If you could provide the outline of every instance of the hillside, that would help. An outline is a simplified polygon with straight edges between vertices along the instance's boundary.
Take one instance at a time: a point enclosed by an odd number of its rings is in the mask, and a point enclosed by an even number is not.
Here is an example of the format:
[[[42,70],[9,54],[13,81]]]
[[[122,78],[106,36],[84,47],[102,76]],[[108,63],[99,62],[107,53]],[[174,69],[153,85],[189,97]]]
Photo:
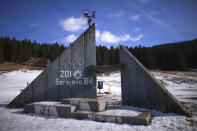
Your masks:
[[[28,61],[22,62],[11,62],[5,61],[2,63],[0,63],[0,71],[12,71],[21,69],[36,70],[44,70],[46,68],[46,64],[48,59],[42,58],[32,58],[34,57],[30,58]]]

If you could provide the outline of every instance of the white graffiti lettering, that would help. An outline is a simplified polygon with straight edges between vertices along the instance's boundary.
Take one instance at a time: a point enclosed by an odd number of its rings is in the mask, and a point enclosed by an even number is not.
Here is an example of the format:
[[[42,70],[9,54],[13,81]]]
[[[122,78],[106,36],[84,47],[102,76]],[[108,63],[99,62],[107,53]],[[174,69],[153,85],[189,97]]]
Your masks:
[[[93,78],[85,78],[81,80],[61,80],[58,78],[55,79],[56,85],[64,85],[69,86],[80,85],[84,84],[85,85],[93,85],[94,81],[93,83]]]
[[[62,65],[65,69],[69,69],[67,68],[72,67],[74,69],[79,69],[84,63],[84,58],[80,58],[68,59],[64,58],[60,60],[60,65]]]
[[[84,78],[84,84],[87,85],[88,83],[88,78]]]
[[[71,71],[60,71],[60,77],[66,77],[67,78],[72,77]]]

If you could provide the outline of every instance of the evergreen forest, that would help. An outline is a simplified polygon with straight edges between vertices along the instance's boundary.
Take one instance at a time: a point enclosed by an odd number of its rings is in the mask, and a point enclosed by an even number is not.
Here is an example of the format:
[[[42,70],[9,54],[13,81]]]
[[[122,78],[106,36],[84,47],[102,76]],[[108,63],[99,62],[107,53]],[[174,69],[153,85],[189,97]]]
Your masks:
[[[149,69],[172,70],[187,70],[191,68],[197,69],[197,39],[194,40],[163,44],[150,47],[139,46],[133,47],[127,47],[130,52],[146,67]],[[28,60],[32,57],[39,58],[47,58],[53,61],[66,47],[57,43],[49,44],[51,43],[43,43],[41,44],[35,41],[27,40],[28,39],[20,40],[16,40],[15,38],[5,37],[0,37],[0,63],[3,63],[4,61],[19,62],[23,62]],[[112,46],[108,48],[102,45],[96,46],[96,57],[97,65],[119,65],[120,61],[119,52],[119,47]]]

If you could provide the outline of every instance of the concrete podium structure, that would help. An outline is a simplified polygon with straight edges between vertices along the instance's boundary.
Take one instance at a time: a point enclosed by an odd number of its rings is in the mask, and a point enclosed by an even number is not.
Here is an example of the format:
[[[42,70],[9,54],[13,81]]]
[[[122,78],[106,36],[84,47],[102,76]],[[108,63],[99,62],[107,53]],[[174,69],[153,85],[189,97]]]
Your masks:
[[[71,44],[69,48],[68,48],[58,57],[51,63],[49,67],[45,70],[32,82],[10,103],[9,103],[8,107],[22,107],[26,104],[34,102],[45,101],[60,101],[67,98],[96,98],[96,76],[95,72],[96,60],[96,52],[95,29],[95,24],[92,24],[84,33],[80,35],[80,37]]]
[[[165,112],[175,113],[183,115],[190,116],[190,114],[179,102],[171,93],[156,80],[140,62],[123,46],[120,46],[120,54],[121,74],[121,84],[122,100],[122,104],[125,105],[129,105],[147,108],[151,109],[155,109],[160,111]]]
[[[109,105],[109,110],[99,110],[92,108],[90,108],[91,106],[96,107],[95,105],[99,104],[97,102],[105,103],[104,101],[100,102],[102,101],[86,98],[72,98],[64,101],[63,102],[63,103],[59,102],[46,102],[48,101],[40,102],[36,102],[24,105],[24,113],[35,113],[48,116],[54,116],[66,118],[74,118],[80,120],[87,119],[99,122],[109,122],[123,124],[128,123],[126,124],[144,125],[148,125],[152,122],[151,112],[129,111],[125,114],[125,112],[121,113],[121,109],[119,109],[119,113],[117,113],[117,110],[110,109]],[[70,103],[71,104],[63,104],[66,101]],[[101,107],[103,106],[99,105],[97,105]]]
[[[63,104],[69,103],[77,105],[79,108],[83,109],[83,107],[96,111],[101,111],[105,109],[105,102],[104,104],[97,99],[96,80],[96,76],[95,72],[96,68],[96,52],[95,29],[95,24],[92,24],[87,30],[64,51],[60,56],[56,58],[50,66],[45,70],[13,100],[9,103],[8,107],[22,107],[27,104],[36,102],[45,101],[53,101],[58,102],[63,100]],[[159,110],[163,112],[169,112],[184,115],[190,116],[189,112],[178,102],[174,96],[169,93],[167,89],[160,84],[148,71],[124,46],[120,46],[121,79],[122,105],[129,105],[153,109]],[[66,110],[71,111],[71,107],[65,106]]]

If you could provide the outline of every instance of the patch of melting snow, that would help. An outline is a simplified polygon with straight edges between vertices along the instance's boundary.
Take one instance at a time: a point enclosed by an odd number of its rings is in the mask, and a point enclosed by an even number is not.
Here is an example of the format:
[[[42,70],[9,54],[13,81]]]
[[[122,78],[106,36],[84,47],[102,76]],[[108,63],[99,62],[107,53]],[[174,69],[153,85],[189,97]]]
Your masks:
[[[60,103],[62,102],[58,102],[46,101],[42,101],[40,102],[34,102],[34,104],[45,105],[50,105],[59,106],[63,106],[67,104],[64,104]]]
[[[27,86],[27,82],[30,83],[43,71],[41,70],[18,70],[16,71],[8,72],[4,72],[1,74],[0,75],[0,90],[1,88],[0,96],[0,100],[6,102],[11,101],[15,97]]]
[[[128,110],[114,109],[106,109],[108,110],[101,112],[96,113],[99,114],[108,115],[119,116],[137,116],[141,114],[143,112]]]

